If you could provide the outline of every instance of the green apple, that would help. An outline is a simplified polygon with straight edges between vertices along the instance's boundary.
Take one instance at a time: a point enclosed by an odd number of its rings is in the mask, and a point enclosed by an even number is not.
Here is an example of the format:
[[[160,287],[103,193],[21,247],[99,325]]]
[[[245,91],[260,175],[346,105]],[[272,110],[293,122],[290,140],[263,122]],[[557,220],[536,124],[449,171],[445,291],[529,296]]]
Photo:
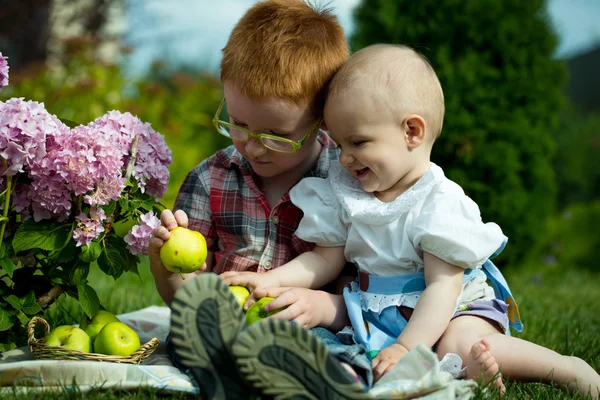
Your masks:
[[[263,297],[251,306],[250,306],[246,312],[246,323],[248,326],[263,319],[276,314],[284,308],[267,312],[264,310],[264,306],[274,300],[274,298],[268,297]]]
[[[139,337],[135,331],[125,324],[121,322],[112,322],[105,325],[100,331],[96,337],[94,343],[94,352],[107,355],[128,356],[140,349],[140,341]]]
[[[178,227],[170,231],[170,237],[163,245],[160,250],[160,258],[167,270],[178,273],[190,273],[199,269],[205,262],[207,255],[207,247],[205,237],[199,232],[182,227]]]
[[[250,294],[249,290],[245,287],[241,286],[237,286],[233,285],[235,286],[229,286],[229,287],[233,294],[238,304],[242,307],[249,296]]]
[[[120,322],[120,320],[113,314],[107,311],[99,310],[91,319],[84,314],[84,316],[80,324],[80,328],[84,330],[90,337],[93,343],[95,338],[102,328],[107,324],[113,322]]]
[[[55,328],[46,336],[44,340],[47,345],[52,346],[61,347],[84,352],[91,352],[92,346],[92,342],[88,334],[83,329],[70,325],[63,325]]]

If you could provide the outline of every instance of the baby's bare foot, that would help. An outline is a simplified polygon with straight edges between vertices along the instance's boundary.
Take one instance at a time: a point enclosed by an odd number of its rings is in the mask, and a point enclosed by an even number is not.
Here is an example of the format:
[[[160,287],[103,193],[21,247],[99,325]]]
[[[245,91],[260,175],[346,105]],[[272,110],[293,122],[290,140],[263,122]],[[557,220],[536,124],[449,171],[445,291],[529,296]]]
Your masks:
[[[469,354],[466,367],[467,371],[467,378],[475,380],[481,384],[486,384],[492,380],[493,385],[499,389],[501,395],[503,395],[505,391],[505,387],[502,381],[499,365],[494,357],[490,352],[490,347],[488,342],[486,339],[482,339],[473,345]]]

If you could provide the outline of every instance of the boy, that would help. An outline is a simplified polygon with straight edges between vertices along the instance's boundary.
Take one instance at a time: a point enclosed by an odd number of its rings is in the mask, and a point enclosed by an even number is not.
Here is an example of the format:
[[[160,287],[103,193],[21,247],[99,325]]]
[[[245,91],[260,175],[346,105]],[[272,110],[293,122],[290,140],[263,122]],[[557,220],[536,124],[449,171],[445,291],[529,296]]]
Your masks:
[[[149,249],[150,265],[160,295],[172,310],[170,354],[193,374],[199,383],[201,395],[207,398],[246,398],[251,391],[242,385],[230,351],[232,343],[244,324],[242,309],[231,307],[232,298],[226,286],[211,273],[204,279],[192,279],[196,274],[186,276],[188,283],[174,300],[174,294],[184,282],[181,277],[166,270],[159,259],[160,248],[174,227],[184,226],[202,233],[206,238],[209,251],[206,263],[199,275],[208,271],[219,273],[229,270],[263,272],[276,267],[313,248],[313,244],[298,239],[294,233],[303,214],[290,202],[288,191],[304,176],[326,177],[330,162],[338,158],[335,144],[321,131],[323,103],[328,82],[349,56],[343,31],[334,16],[325,10],[315,10],[301,0],[266,0],[258,3],[246,12],[234,29],[223,52],[221,75],[225,96],[213,121],[218,132],[233,139],[233,145],[215,154],[190,172],[182,186],[176,201],[174,214],[166,209],[161,216],[162,226],[154,230]],[[342,298],[325,292],[300,289],[290,291],[297,296],[289,308],[311,318],[311,310],[318,308],[332,315],[319,316],[319,321],[328,320],[323,326],[344,318]],[[353,377],[345,376],[340,385],[355,385]],[[224,121],[220,114],[226,102],[229,118]],[[311,327],[317,324],[316,320],[307,322]]]

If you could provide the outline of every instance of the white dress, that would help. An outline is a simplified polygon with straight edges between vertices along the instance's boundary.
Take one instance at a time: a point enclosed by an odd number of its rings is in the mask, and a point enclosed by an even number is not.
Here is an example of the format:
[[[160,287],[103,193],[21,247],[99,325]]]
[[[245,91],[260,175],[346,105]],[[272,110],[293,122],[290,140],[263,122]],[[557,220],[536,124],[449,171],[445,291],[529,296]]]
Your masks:
[[[424,271],[423,252],[428,252],[456,266],[477,270],[507,239],[496,223],[483,223],[478,206],[467,196],[459,185],[446,178],[441,168],[431,162],[430,168],[416,184],[391,202],[382,202],[371,193],[364,192],[358,180],[338,163],[332,165],[327,179],[315,178],[304,178],[290,192],[291,201],[303,211],[304,215],[296,232],[297,237],[323,247],[344,246],[346,259],[356,264],[361,271],[378,276],[390,276]],[[361,303],[363,310],[376,312],[391,305],[415,307],[420,293],[399,294],[382,300],[381,296],[374,298],[367,293],[361,293]],[[486,282],[486,275],[480,269],[476,277],[465,283],[457,304],[482,299],[494,299],[494,291]]]

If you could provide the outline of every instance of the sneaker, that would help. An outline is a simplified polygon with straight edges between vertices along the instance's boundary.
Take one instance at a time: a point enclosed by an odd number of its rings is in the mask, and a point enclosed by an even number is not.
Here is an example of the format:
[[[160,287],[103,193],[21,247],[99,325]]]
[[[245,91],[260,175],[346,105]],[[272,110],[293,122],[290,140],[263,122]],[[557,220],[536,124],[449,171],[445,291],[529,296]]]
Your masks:
[[[179,362],[185,366],[198,382],[201,398],[206,399],[245,399],[252,395],[251,389],[240,376],[237,370],[231,347],[239,332],[246,327],[244,313],[226,284],[215,274],[207,273],[199,275],[186,283],[176,293],[171,306],[171,329],[172,341]]]
[[[246,380],[265,395],[279,399],[341,399],[364,399],[368,398],[364,385],[356,381],[342,365],[338,359],[330,354],[326,346],[307,329],[287,321],[271,320],[267,319],[254,324],[241,332],[233,346],[233,352],[237,361],[239,370]]]

